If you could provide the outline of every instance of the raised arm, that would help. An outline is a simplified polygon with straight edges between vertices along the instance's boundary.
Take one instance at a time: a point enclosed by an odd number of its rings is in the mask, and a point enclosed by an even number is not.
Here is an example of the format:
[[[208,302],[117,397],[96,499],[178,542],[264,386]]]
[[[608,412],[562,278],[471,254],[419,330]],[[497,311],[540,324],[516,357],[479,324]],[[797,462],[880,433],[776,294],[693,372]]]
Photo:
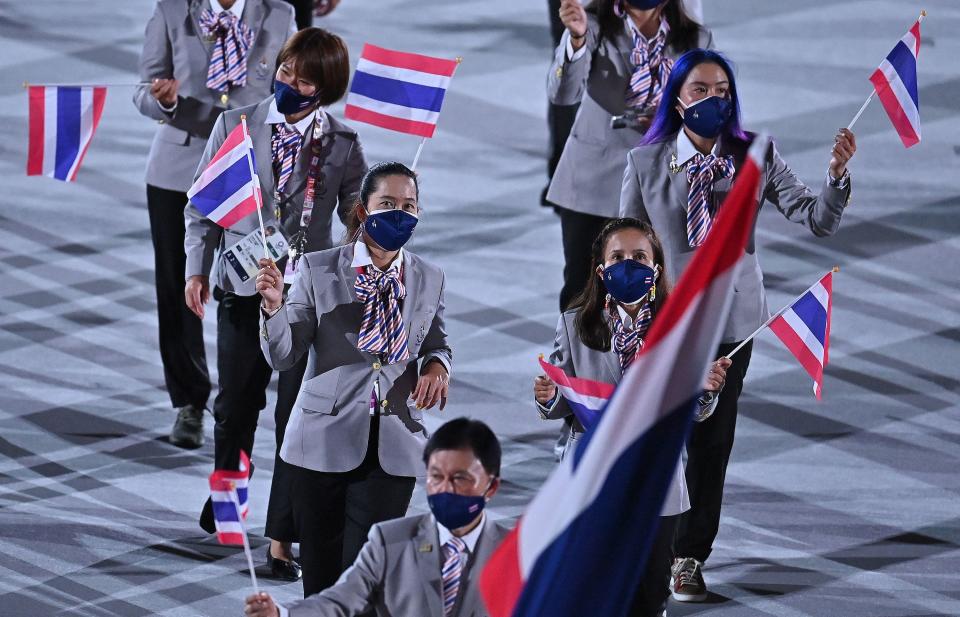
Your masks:
[[[578,0],[563,0],[561,7],[561,18],[566,28],[556,49],[553,61],[548,72],[547,83],[547,94],[550,102],[556,105],[574,105],[580,103],[584,93],[591,66],[592,56],[598,45],[598,34],[599,30],[596,20],[588,16]]]
[[[274,263],[261,260],[261,268],[257,277],[256,289],[263,297],[261,316],[261,349],[269,365],[276,370],[285,370],[294,366],[311,345],[315,337],[317,320],[312,271],[306,257],[302,257],[299,261],[286,301],[282,301],[283,277]]]
[[[554,383],[544,375],[540,375],[535,380],[534,388],[535,396],[535,403],[538,411],[543,419],[561,419],[573,413],[564,397],[560,394]],[[560,368],[568,375],[574,375],[574,370],[570,353],[570,334],[563,314],[561,313],[556,330],[554,348],[549,359],[550,363]],[[545,385],[552,387],[552,397],[546,394]]]

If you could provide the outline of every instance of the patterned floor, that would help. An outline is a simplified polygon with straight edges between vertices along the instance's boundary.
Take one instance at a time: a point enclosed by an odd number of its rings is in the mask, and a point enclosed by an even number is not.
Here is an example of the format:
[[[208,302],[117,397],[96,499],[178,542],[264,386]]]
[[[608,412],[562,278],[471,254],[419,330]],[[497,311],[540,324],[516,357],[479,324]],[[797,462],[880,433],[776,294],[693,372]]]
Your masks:
[[[4,617],[62,615],[237,615],[248,586],[242,554],[211,542],[194,523],[211,465],[211,445],[191,453],[171,447],[165,437],[173,418],[164,394],[156,344],[151,258],[142,171],[153,125],[136,114],[127,88],[111,89],[101,125],[75,185],[24,176],[27,107],[21,81],[132,81],[151,0],[55,3],[1,1],[0,174],[8,187],[0,199],[0,611]],[[706,574],[712,593],[707,604],[670,606],[670,615],[903,617],[960,616],[960,389],[957,273],[960,269],[958,75],[960,8],[950,0],[928,1],[920,75],[924,142],[904,151],[877,104],[857,124],[859,151],[853,164],[854,200],[837,237],[818,241],[770,210],[761,215],[760,252],[773,305],[781,305],[832,265],[838,265],[831,360],[823,403],[815,403],[803,371],[768,333],[755,347],[729,476],[723,526]],[[538,421],[528,399],[535,358],[551,344],[561,261],[557,219],[535,203],[544,180],[545,132],[544,76],[550,52],[543,1],[347,0],[325,24],[346,36],[355,55],[364,41],[464,59],[447,101],[440,130],[422,157],[424,219],[414,249],[442,264],[448,275],[448,319],[457,358],[452,399],[445,418],[468,413],[491,422],[506,443],[506,489],[493,504],[495,517],[514,518],[552,467],[550,448],[557,426]],[[706,17],[720,47],[738,62],[748,128],[769,130],[800,177],[819,183],[834,128],[846,124],[870,89],[865,78],[919,11],[918,2],[809,0],[802,3],[728,0],[707,4]],[[415,140],[360,125],[371,159],[413,158]],[[252,486],[254,547],[261,554],[268,473],[260,473]],[[271,469],[272,420],[265,414],[254,457],[262,471]],[[263,583],[280,598],[298,598],[301,586]],[[418,490],[414,510],[425,507]]]

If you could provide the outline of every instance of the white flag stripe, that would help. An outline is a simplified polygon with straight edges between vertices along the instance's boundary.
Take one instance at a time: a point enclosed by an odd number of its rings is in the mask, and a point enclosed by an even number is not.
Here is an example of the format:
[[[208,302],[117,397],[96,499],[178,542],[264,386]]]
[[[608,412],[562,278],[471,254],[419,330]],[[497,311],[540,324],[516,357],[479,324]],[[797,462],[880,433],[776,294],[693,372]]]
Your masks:
[[[93,117],[93,88],[80,88],[80,135],[79,148],[75,159],[67,175],[67,179],[70,179],[76,171],[79,164],[81,155],[92,137],[93,129],[92,123]]]
[[[823,308],[825,312],[828,308],[829,300],[829,294],[826,289],[822,284],[822,282],[818,281],[808,291],[816,298]]]
[[[206,216],[211,220],[218,221],[223,218],[238,204],[244,200],[252,196],[253,185],[251,181],[241,187]]]
[[[563,396],[570,401],[578,403],[590,409],[598,410],[602,409],[607,402],[607,399],[602,398],[579,393],[571,388],[564,386],[557,386]]]
[[[791,307],[782,316],[784,319],[796,333],[813,355],[822,363],[823,353],[823,346],[816,336]]]
[[[403,106],[376,100],[356,93],[349,93],[346,104],[370,110],[382,114],[399,118],[432,124],[436,124],[439,117],[439,112]]]
[[[522,531],[518,534],[521,576],[526,580],[541,553],[594,501],[604,483],[597,480],[607,478],[611,469],[623,453],[664,416],[676,410],[701,390],[708,363],[696,371],[690,370],[689,358],[712,358],[719,336],[716,320],[704,319],[702,315],[725,315],[732,296],[732,281],[740,264],[717,277],[688,307],[684,315],[654,349],[636,359],[626,373],[605,412],[609,417],[598,424],[591,439],[605,447],[586,447],[575,474],[573,466],[574,456],[567,457],[547,480],[529,505],[521,521]],[[629,412],[640,411],[624,422],[628,408],[617,400],[625,396],[635,397],[629,405]],[[642,388],[637,384],[641,382],[664,384],[663,388]],[[525,526],[523,520],[537,521],[537,525]]]
[[[355,70],[386,78],[413,83],[425,86],[446,89],[450,86],[451,77],[391,66],[377,63],[361,57]]]
[[[918,46],[916,37],[913,35],[912,31],[908,31],[905,35],[901,40],[907,47],[910,51],[912,55],[917,56],[917,48]]]
[[[43,163],[42,171],[43,175],[53,178],[55,175],[56,153],[57,133],[57,120],[58,98],[56,87],[45,87],[44,92],[44,130]]]
[[[920,124],[919,111],[913,100],[892,64],[885,59],[881,62],[880,69],[887,79],[891,90],[898,101],[913,129],[917,136],[920,137]]]
[[[228,168],[246,156],[249,150],[249,146],[246,142],[242,142],[235,147],[222,157],[207,167],[201,174],[187,192],[188,199],[200,191],[216,178]]]

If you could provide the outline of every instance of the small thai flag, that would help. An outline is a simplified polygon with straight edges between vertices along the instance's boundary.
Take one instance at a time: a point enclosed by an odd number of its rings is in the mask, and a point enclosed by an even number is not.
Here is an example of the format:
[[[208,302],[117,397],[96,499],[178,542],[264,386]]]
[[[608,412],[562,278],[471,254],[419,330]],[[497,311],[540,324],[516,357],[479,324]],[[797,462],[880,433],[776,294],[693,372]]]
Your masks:
[[[29,134],[27,168],[27,176],[42,175],[64,181],[75,181],[77,172],[101,118],[106,94],[106,87],[92,87],[30,86],[28,90],[29,108]]]
[[[539,361],[544,372],[557,386],[560,395],[564,397],[577,419],[586,430],[590,430],[596,423],[615,389],[614,385],[602,382],[569,376],[560,368],[547,362],[541,357]]]
[[[817,399],[821,399],[824,367],[827,365],[832,303],[832,271],[813,285],[796,301],[770,322],[770,328],[797,359],[814,381],[813,389]]]
[[[920,142],[921,138],[917,74],[917,60],[921,43],[920,28],[921,16],[881,63],[879,67],[869,78],[886,112],[893,124],[905,147],[910,147]]]
[[[256,169],[252,140],[244,135],[243,124],[238,124],[229,134],[207,166],[187,192],[188,198],[200,212],[222,227],[228,228],[257,209],[257,200],[254,196],[253,189],[260,191],[259,179],[255,172],[251,175],[251,169]]]
[[[433,136],[446,91],[459,61],[389,50],[365,43],[360,57],[346,102],[345,117],[396,131],[428,138]]]
[[[248,487],[250,463],[247,453],[240,451],[239,470],[214,470],[209,477],[212,504],[218,540],[221,544],[244,545],[244,529],[241,518],[245,519],[248,513]]]

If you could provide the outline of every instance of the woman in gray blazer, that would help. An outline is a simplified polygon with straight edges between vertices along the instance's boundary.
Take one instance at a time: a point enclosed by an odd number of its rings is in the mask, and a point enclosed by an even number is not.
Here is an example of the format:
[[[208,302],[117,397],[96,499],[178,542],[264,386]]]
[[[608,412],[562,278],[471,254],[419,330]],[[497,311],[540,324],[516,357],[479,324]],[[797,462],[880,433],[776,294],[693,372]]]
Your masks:
[[[630,218],[620,218],[608,222],[593,243],[590,265],[592,274],[585,290],[573,302],[574,307],[561,315],[550,362],[571,376],[615,384],[643,346],[645,333],[665,302],[669,291],[663,248],[659,239],[649,224]],[[641,617],[660,617],[669,593],[669,580],[672,558],[671,545],[677,517],[690,507],[682,466],[679,461],[661,513],[660,524],[641,583],[633,600],[630,615]],[[534,381],[534,395],[538,409],[544,419],[568,417],[574,412],[548,377],[541,375]],[[699,418],[709,414],[716,400],[714,394],[722,389],[729,360],[721,359],[713,365],[705,383]],[[579,418],[575,421],[563,456],[572,453],[591,418]]]
[[[732,186],[737,170],[741,168],[753,136],[741,130],[735,77],[729,62],[717,52],[702,49],[689,52],[679,59],[664,90],[664,99],[641,145],[629,152],[623,179],[619,213],[651,223],[665,244],[667,274],[678,278],[709,231],[716,210]],[[691,509],[682,516],[678,526],[673,598],[683,601],[701,601],[708,596],[700,568],[710,553],[718,528],[726,467],[733,444],[738,399],[751,354],[750,343],[734,355],[726,387],[720,395],[716,411],[708,420],[695,426],[687,445],[688,457],[686,476],[691,495]],[[850,197],[850,182],[846,164],[856,150],[854,135],[843,128],[834,137],[832,156],[818,194],[803,184],[783,161],[774,145],[769,148],[762,168],[757,210],[767,200],[789,220],[805,225],[816,237],[834,234]],[[752,232],[734,288],[734,298],[718,354],[724,356],[768,318],[760,267]]]
[[[258,103],[222,114],[218,119],[197,171],[199,175],[244,114],[255,153],[263,199],[263,218],[272,243],[283,237],[284,245],[274,245],[280,267],[292,267],[304,253],[332,247],[332,219],[336,211],[343,220],[355,202],[366,165],[357,133],[323,110],[344,96],[349,78],[349,53],[342,38],[321,28],[307,28],[290,37],[279,53],[274,94]],[[241,449],[251,454],[259,415],[266,404],[266,389],[273,372],[260,353],[258,333],[260,298],[255,289],[256,258],[262,251],[257,213],[251,214],[225,229],[202,215],[192,203],[186,207],[186,305],[200,317],[212,290],[217,303],[218,393],[214,402],[215,466],[220,469],[235,469]],[[300,573],[288,544],[298,539],[292,529],[282,461],[277,460],[265,533],[274,540],[266,558],[276,577],[296,581]],[[307,358],[279,373],[275,418],[278,434],[277,448],[306,367]],[[212,512],[209,500],[201,516],[201,527],[212,532]]]
[[[356,557],[373,523],[405,515],[417,476],[423,476],[421,456],[426,436],[423,420],[424,408],[445,407],[452,356],[444,326],[444,274],[438,267],[403,248],[417,224],[420,211],[416,175],[401,163],[382,163],[371,167],[362,181],[358,203],[348,224],[349,241],[341,247],[304,255],[285,302],[282,297],[284,276],[270,260],[262,260],[255,287],[261,296],[261,348],[270,366],[283,371],[309,352],[311,359],[286,430],[280,455],[293,471],[292,491],[294,519],[300,543],[305,597],[331,586]]]
[[[565,261],[563,289],[560,294],[560,311],[566,310],[570,302],[587,283],[591,243],[608,220],[616,216],[624,157],[639,141],[660,101],[660,93],[670,74],[674,59],[688,49],[712,46],[712,35],[686,15],[681,0],[595,0],[585,9],[578,0],[562,0],[559,16],[566,27],[548,74],[547,86],[549,101],[556,105],[581,104],[547,193],[547,200],[556,206],[560,217]]]
[[[146,28],[139,69],[141,81],[152,83],[136,89],[133,100],[139,112],[158,124],[146,163],[146,195],[154,253],[160,352],[167,391],[178,414],[169,442],[181,447],[196,448],[203,444],[202,420],[211,388],[203,340],[202,321],[184,306],[182,294],[185,267],[183,247],[184,229],[183,211],[198,163],[215,122],[222,111],[258,102],[270,93],[274,62],[282,44],[295,30],[293,9],[280,0],[158,0]],[[223,71],[223,49],[233,49],[239,43],[241,52],[229,72]]]

